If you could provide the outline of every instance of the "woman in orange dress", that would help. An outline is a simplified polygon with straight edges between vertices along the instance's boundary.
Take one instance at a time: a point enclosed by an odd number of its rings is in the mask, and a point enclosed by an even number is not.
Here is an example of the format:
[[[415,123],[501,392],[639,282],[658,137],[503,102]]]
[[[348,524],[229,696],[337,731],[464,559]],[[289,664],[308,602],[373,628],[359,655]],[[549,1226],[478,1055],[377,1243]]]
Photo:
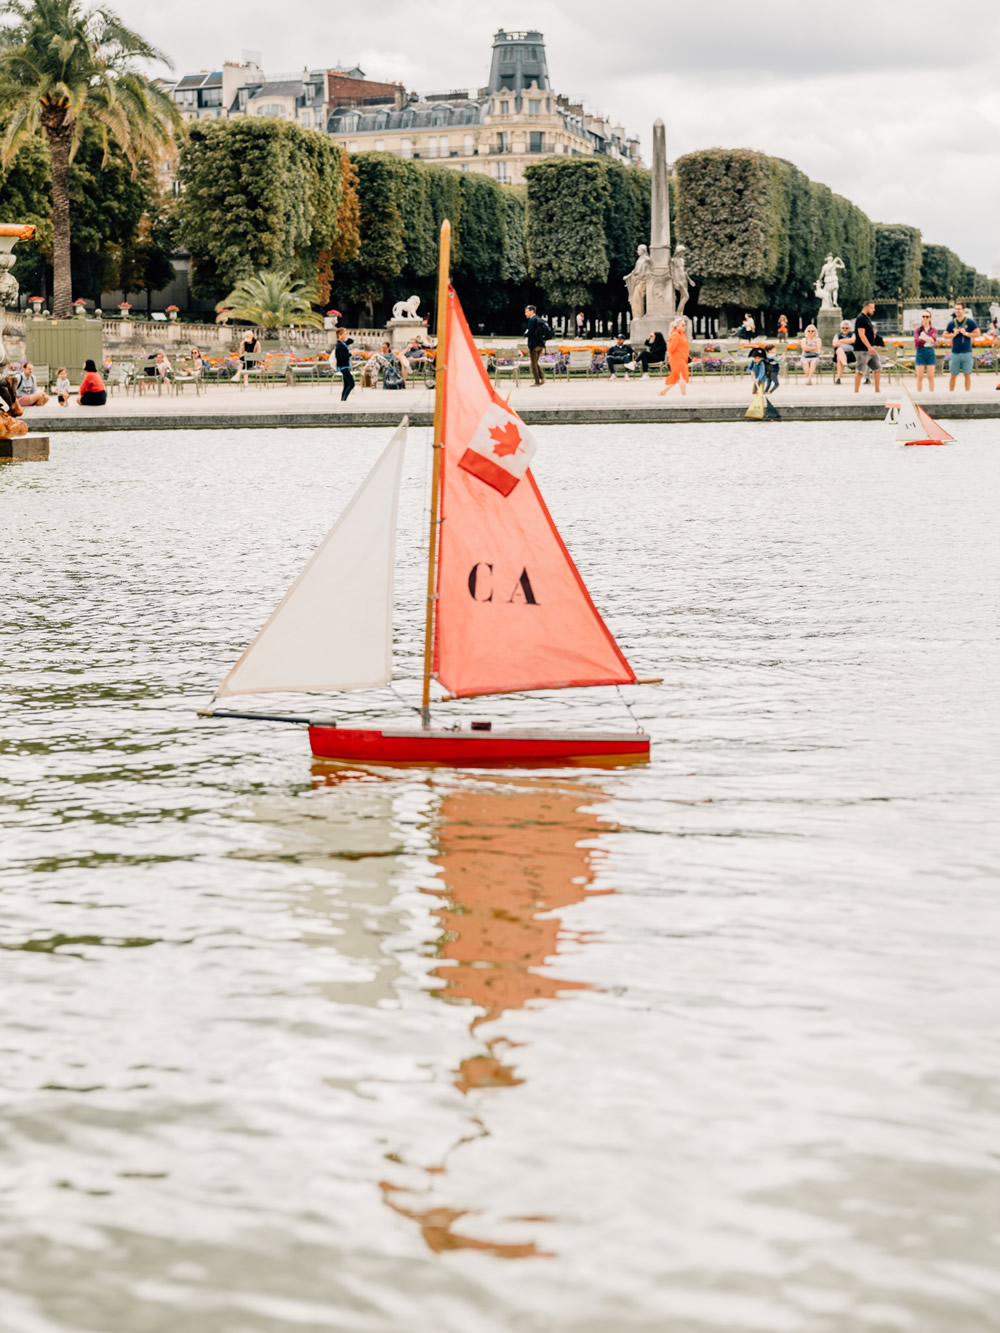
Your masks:
[[[690,377],[688,364],[689,360],[689,343],[687,335],[686,320],[681,316],[673,321],[669,333],[667,351],[670,372],[665,381],[665,386],[660,392],[659,396],[664,396],[679,381],[682,396],[686,396],[687,387]]]

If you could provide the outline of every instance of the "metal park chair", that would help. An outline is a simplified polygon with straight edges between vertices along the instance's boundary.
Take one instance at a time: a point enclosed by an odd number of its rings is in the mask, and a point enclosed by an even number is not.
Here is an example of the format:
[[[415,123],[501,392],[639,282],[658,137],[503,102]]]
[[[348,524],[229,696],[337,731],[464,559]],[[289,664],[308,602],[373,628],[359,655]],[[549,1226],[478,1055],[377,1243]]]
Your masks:
[[[117,389],[122,389],[127,395],[131,387],[132,374],[129,368],[124,364],[116,364],[111,367],[107,377],[107,389],[112,397]]]
[[[265,359],[264,353],[259,353],[247,353],[243,355],[243,366],[240,373],[239,385],[241,389],[245,389],[252,376],[258,383],[262,383],[262,365]]]
[[[187,385],[193,385],[197,397],[203,390],[202,373],[200,365],[196,366],[193,361],[178,361],[174,366],[171,378],[171,385],[174,393],[179,394]]]
[[[589,347],[584,348],[574,348],[569,351],[566,369],[568,377],[581,373],[588,377],[592,374],[593,355]]]
[[[501,378],[507,377],[511,380],[514,387],[518,387],[520,378],[521,357],[519,349],[509,349],[502,351],[498,351],[496,356],[493,375],[495,388],[497,386]]]

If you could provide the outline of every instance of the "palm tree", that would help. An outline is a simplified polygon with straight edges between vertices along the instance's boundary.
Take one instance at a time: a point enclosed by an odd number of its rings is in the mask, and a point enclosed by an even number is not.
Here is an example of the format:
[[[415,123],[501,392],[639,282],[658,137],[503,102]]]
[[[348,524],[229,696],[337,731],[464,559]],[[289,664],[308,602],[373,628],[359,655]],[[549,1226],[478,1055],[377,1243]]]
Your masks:
[[[301,280],[293,280],[289,269],[261,270],[257,275],[242,279],[236,286],[216,307],[217,311],[226,311],[228,318],[242,320],[261,327],[275,329],[296,326],[322,327],[324,322],[322,317],[314,312],[310,306],[318,299],[315,288]]]
[[[168,95],[137,68],[137,61],[166,58],[106,7],[86,11],[79,0],[7,0],[2,7],[8,23],[0,29],[0,105],[4,131],[0,140],[0,165],[7,168],[24,142],[43,130],[51,157],[53,242],[53,313],[60,318],[72,314],[71,304],[69,166],[86,126],[94,126],[102,137],[106,162],[111,139],[117,144],[135,171],[143,157],[154,158],[170,146],[181,119]]]

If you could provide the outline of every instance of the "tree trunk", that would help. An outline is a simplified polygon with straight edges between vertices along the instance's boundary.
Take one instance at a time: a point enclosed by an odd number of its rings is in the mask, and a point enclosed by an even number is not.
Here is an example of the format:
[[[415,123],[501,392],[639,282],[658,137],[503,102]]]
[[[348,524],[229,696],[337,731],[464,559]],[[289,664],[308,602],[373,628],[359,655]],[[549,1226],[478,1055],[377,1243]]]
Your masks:
[[[69,194],[69,154],[71,131],[66,123],[63,109],[54,107],[43,110],[42,123],[48,139],[51,163],[52,190],[53,250],[53,315],[57,318],[65,318],[73,315],[70,246],[71,240]]]

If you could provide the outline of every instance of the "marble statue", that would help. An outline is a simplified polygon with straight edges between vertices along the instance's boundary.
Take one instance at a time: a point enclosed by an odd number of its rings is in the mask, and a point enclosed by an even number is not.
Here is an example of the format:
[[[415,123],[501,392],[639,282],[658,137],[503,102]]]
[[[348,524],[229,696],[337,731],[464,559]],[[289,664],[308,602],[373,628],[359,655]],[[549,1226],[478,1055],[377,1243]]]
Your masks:
[[[814,289],[815,294],[821,301],[820,310],[839,310],[839,271],[845,268],[843,260],[828,253],[822,267]]]
[[[640,319],[647,311],[647,288],[653,273],[653,265],[646,245],[641,243],[638,247],[636,264],[632,271],[625,276],[624,280],[627,290],[633,318]]]
[[[686,271],[686,247],[682,243],[677,245],[673,255],[670,260],[670,273],[671,283],[677,298],[676,305],[677,316],[682,316],[689,296],[691,283]]]

